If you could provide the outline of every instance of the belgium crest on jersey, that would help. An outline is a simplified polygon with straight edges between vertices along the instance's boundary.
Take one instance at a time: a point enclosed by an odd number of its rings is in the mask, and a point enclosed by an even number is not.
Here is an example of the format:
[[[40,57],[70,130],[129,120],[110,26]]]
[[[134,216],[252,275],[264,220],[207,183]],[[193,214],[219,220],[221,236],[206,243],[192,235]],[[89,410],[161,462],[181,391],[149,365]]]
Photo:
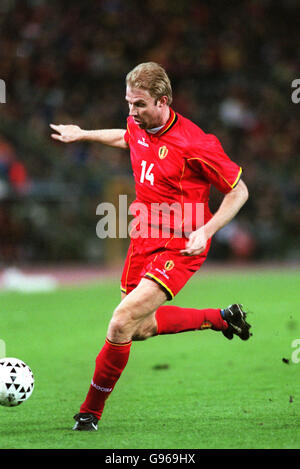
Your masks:
[[[168,148],[165,146],[163,146],[159,148],[158,153],[160,159],[164,159],[167,156],[168,152]]]
[[[175,264],[174,264],[173,260],[170,260],[166,261],[166,262],[164,266],[164,269],[167,271],[172,270]]]

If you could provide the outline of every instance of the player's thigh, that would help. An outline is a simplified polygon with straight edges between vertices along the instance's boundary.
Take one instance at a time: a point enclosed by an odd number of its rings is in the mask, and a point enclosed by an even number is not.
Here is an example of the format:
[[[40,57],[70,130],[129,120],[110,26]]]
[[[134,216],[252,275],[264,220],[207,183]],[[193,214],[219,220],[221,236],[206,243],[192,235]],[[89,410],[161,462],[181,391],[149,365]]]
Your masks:
[[[121,316],[125,316],[132,321],[140,321],[146,318],[155,312],[157,308],[166,302],[167,298],[166,294],[160,286],[150,279],[142,278],[137,287],[127,295],[124,295],[123,299],[114,312],[113,318],[116,319]]]

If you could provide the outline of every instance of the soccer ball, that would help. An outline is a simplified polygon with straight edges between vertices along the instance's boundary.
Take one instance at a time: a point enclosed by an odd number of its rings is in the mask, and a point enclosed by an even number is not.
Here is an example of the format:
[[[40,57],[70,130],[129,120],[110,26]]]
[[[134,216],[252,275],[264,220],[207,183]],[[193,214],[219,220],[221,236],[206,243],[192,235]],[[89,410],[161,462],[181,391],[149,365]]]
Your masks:
[[[0,361],[0,405],[10,407],[19,405],[30,397],[34,388],[34,377],[30,368],[21,360],[14,358],[2,358]]]

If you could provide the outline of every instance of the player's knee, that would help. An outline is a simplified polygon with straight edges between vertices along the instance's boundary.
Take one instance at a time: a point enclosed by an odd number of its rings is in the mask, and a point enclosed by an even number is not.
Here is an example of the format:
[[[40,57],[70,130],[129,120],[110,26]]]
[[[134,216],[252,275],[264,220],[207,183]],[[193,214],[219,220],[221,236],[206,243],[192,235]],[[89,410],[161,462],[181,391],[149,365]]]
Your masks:
[[[109,327],[109,334],[114,337],[122,336],[122,335],[127,333],[129,328],[130,328],[130,323],[127,318],[121,317],[113,317],[110,322]]]
[[[133,320],[131,312],[127,308],[123,306],[119,305],[115,310],[112,318],[109,325],[109,332],[111,336],[116,337],[126,335],[133,329]]]
[[[147,305],[147,301],[142,297],[131,298],[130,301],[125,300],[118,305],[114,312],[111,320],[109,326],[108,335],[114,339],[122,337],[128,337],[132,338],[141,324],[149,314]],[[140,336],[140,338],[134,340],[143,340],[146,338],[143,332],[142,334],[138,334],[135,336]]]

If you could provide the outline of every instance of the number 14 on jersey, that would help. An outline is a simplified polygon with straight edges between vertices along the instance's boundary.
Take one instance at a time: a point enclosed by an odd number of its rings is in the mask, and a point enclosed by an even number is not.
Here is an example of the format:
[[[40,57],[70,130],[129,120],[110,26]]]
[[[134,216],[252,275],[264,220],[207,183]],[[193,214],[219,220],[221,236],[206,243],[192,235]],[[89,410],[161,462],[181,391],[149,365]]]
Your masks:
[[[141,164],[142,168],[140,180],[141,183],[144,183],[145,180],[149,181],[152,186],[154,185],[154,174],[151,172],[154,166],[154,165],[152,162],[149,166],[147,170],[147,162],[144,160],[142,160]]]

